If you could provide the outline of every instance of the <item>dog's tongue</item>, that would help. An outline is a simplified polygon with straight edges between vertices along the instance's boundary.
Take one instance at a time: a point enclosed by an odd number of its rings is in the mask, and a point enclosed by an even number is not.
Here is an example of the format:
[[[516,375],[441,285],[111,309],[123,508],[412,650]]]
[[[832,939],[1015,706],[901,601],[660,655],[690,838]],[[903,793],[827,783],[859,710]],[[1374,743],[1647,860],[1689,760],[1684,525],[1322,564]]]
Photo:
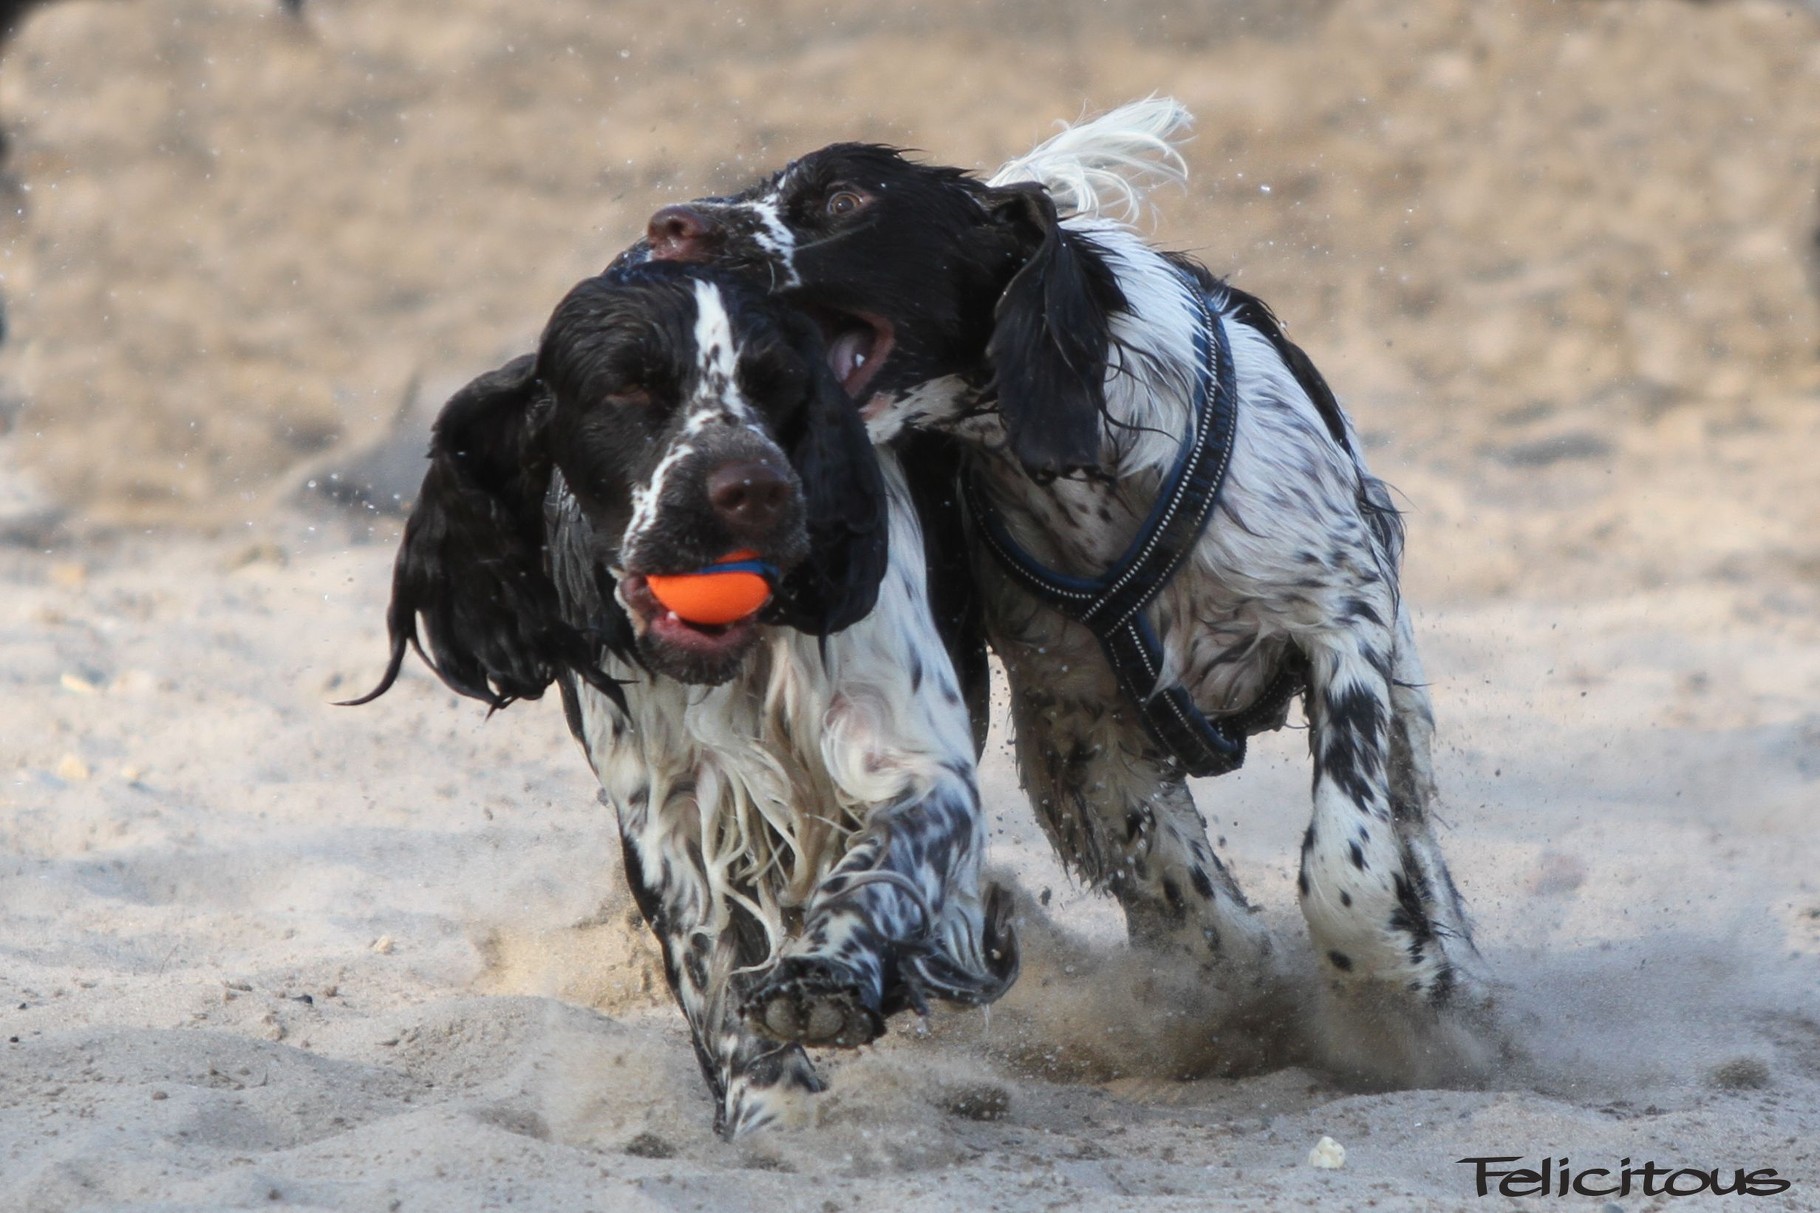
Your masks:
[[[869,328],[855,327],[844,331],[832,341],[827,350],[828,363],[842,385],[851,391],[851,385],[860,379],[875,346],[875,335]]]

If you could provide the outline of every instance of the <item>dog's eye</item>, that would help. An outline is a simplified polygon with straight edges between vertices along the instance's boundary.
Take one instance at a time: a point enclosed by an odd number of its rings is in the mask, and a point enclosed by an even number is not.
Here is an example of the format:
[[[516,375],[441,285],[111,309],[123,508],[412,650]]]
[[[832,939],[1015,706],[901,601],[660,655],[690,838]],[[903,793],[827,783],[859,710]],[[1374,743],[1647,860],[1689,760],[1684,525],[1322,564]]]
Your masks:
[[[854,213],[866,205],[868,198],[853,190],[840,190],[829,196],[825,205],[826,212],[829,216],[838,217]]]
[[[652,393],[643,387],[634,385],[606,393],[606,400],[616,407],[627,408],[648,408],[652,402]]]

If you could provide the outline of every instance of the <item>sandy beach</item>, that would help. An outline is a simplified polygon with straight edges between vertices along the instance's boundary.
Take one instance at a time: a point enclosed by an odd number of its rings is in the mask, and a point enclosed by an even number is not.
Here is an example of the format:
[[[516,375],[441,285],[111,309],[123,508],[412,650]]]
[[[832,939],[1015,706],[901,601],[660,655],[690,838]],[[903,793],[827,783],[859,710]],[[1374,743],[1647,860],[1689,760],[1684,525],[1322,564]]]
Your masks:
[[[1796,3],[1480,3],[939,0],[903,9],[790,0],[759,6],[311,2],[301,23],[259,0],[70,1],[32,12],[0,61],[0,116],[10,143],[0,244],[0,1150],[0,1211],[72,1210],[1053,1210],[1820,1209],[1820,200],[1820,10]],[[1494,976],[1513,1057],[1480,1088],[1356,1090],[1323,1065],[1319,1026],[1289,1010],[1284,1062],[1246,1067],[1217,993],[1151,971],[1124,949],[1117,913],[1058,867],[1021,794],[1001,727],[983,765],[994,872],[1018,888],[1025,975],[997,1007],[897,1021],[878,1046],[824,1060],[831,1082],[810,1128],[719,1142],[686,1032],[622,879],[615,828],[553,699],[488,716],[413,665],[391,695],[359,710],[332,706],[378,679],[397,513],[348,500],[350,486],[409,484],[430,416],[455,386],[525,349],[566,287],[605,264],[659,204],[728,188],[834,138],[881,139],[985,171],[1076,117],[1154,91],[1178,96],[1197,116],[1188,187],[1157,192],[1148,227],[1270,301],[1338,389],[1407,515],[1406,585],[1437,708],[1444,844]],[[1306,734],[1296,726],[1258,741],[1244,770],[1195,788],[1222,852],[1290,952],[1304,944],[1293,879],[1308,806]],[[1477,1195],[1475,1156],[1533,1167],[1773,1172],[1790,1186],[1762,1197],[1646,1194]],[[1323,1136],[1345,1147],[1342,1168],[1308,1161]]]

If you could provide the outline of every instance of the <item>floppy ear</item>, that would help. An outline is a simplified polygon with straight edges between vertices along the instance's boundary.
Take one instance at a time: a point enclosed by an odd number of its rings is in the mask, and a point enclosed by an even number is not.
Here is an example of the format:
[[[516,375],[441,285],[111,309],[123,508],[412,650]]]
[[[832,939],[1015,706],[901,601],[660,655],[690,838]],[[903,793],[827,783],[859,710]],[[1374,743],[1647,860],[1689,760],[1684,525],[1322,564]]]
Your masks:
[[[986,204],[995,221],[1012,229],[1029,256],[1000,296],[987,352],[1011,449],[1034,480],[1045,482],[1069,471],[1098,468],[1112,313],[1126,308],[1126,301],[1102,255],[1084,236],[1063,229],[1047,191],[1037,184],[1023,184],[991,190]]]
[[[429,454],[430,466],[408,521],[394,571],[392,599],[387,615],[392,653],[380,685],[351,704],[367,703],[390,688],[399,672],[408,646],[413,647],[450,688],[500,709],[516,699],[537,699],[564,668],[588,669],[587,647],[579,633],[561,621],[556,590],[544,569],[544,497],[550,483],[551,461],[542,439],[549,403],[529,355],[474,380],[452,397],[436,420]],[[421,617],[428,654],[417,632]]]
[[[838,632],[865,617],[873,608],[888,565],[888,502],[883,476],[859,410],[827,368],[818,335],[808,321],[793,317],[786,327],[812,372],[807,401],[778,436],[803,486],[809,557],[784,579],[777,608],[778,621],[819,637]]]

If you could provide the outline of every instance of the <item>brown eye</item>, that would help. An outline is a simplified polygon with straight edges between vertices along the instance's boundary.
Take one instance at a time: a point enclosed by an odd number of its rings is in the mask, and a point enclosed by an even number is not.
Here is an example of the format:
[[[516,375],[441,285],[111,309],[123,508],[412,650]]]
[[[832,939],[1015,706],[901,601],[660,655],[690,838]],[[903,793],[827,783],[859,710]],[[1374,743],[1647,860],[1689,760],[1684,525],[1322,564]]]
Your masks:
[[[614,406],[626,408],[646,408],[652,404],[652,395],[648,390],[640,386],[628,386],[619,390],[607,393],[605,398]]]
[[[866,199],[857,192],[850,190],[841,190],[831,195],[826,202],[826,213],[831,216],[838,217],[856,212],[865,205]]]

